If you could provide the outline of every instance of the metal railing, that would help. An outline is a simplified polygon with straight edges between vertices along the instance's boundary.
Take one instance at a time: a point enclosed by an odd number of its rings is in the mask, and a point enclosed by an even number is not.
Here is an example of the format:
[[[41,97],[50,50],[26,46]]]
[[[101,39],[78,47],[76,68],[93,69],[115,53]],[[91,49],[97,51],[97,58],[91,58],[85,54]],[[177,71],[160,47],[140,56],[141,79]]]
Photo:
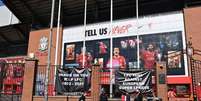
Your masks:
[[[34,95],[39,96],[44,96],[45,85],[46,75],[47,66],[45,65],[38,65],[37,69],[36,70],[35,76],[35,80],[34,84],[35,82],[34,91]],[[62,67],[60,66],[51,65],[50,68],[49,76],[48,91],[48,95],[52,95],[50,96],[54,95],[55,90],[55,86],[54,82],[55,78],[55,68],[58,67]]]
[[[47,67],[46,65],[38,65],[35,76],[35,80],[34,93],[35,96],[44,96],[44,94],[45,84],[44,86],[45,80],[47,78],[45,78]],[[55,86],[54,82],[55,78],[55,68],[62,68],[64,67],[60,65],[54,66],[56,65],[51,65],[50,70],[49,78],[48,89],[48,95],[51,96],[55,96],[57,94],[55,90]],[[100,83],[101,81],[101,85],[109,85],[110,81],[110,70],[114,71],[118,71],[120,69],[114,68],[103,68],[99,67],[101,68],[99,72],[101,76]],[[155,84],[156,78],[155,74],[156,75],[155,69],[151,69],[137,68],[128,68],[130,69],[125,69],[125,71],[145,71],[149,70],[152,71],[152,80],[153,78],[152,83]],[[157,87],[153,87],[154,90]],[[156,85],[152,85],[154,86]]]
[[[22,93],[17,93],[19,94],[14,93],[17,91],[12,90],[14,91],[7,91],[5,92],[11,92],[11,94],[4,93],[5,91],[5,90],[3,91],[1,91],[0,96],[0,101],[21,101]]]
[[[197,94],[201,92],[197,92],[199,87],[197,87],[201,85],[197,85],[201,82],[201,72],[200,74],[201,68],[201,61],[200,60],[196,60],[192,58],[190,60],[192,77],[193,90],[194,98],[196,95]]]

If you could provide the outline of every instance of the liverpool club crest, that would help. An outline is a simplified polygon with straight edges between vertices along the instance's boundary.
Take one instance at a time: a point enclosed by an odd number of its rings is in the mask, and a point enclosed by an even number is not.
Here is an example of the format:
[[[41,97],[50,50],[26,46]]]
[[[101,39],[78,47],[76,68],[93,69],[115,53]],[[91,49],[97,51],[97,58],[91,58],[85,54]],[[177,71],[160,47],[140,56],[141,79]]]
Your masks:
[[[48,47],[48,38],[44,36],[40,38],[39,50],[42,51],[46,51]]]

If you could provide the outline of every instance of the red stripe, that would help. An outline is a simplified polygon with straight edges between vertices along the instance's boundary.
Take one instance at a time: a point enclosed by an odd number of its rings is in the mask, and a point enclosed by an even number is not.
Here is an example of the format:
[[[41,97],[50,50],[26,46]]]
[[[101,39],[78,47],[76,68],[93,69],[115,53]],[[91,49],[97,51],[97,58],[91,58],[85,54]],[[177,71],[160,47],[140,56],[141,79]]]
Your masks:
[[[168,84],[191,84],[192,80],[191,77],[168,77],[167,80]]]

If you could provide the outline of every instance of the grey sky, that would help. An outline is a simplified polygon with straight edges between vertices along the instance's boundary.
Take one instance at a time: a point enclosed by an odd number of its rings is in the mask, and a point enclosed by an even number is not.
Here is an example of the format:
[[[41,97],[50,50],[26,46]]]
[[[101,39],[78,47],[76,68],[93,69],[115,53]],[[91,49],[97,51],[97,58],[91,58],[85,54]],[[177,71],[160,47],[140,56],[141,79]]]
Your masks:
[[[0,26],[6,26],[4,25],[14,24],[19,22],[19,21],[13,14],[12,21],[11,19],[10,21],[11,16],[11,12],[10,11],[7,7],[3,5],[4,6],[0,6]],[[9,22],[11,21],[11,23]],[[1,1],[0,0],[0,2],[1,2]]]

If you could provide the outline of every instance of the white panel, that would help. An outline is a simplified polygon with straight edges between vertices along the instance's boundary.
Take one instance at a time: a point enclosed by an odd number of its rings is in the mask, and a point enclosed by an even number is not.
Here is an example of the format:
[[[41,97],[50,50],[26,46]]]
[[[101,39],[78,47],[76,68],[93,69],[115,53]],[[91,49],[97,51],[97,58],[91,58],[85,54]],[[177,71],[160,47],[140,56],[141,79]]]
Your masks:
[[[157,33],[175,31],[183,31],[184,26],[183,19],[183,14],[181,13],[176,13],[178,14],[174,14],[155,16],[150,16],[142,18],[139,19],[139,35],[146,34]],[[126,19],[128,20],[124,20],[114,21],[113,26],[113,37],[118,37],[127,36],[136,35],[136,20],[134,19]],[[65,28],[64,30],[63,39],[63,43],[70,42],[80,41],[84,39],[84,34],[82,33],[83,27],[84,26],[76,26],[78,27]],[[87,25],[87,30],[91,30],[94,32],[96,32],[96,35],[92,36],[87,36],[86,39],[89,40],[94,40],[98,39],[109,38],[110,33],[104,34],[106,35],[100,35],[98,30],[106,28],[108,33],[109,31],[109,22],[102,22],[104,23],[100,23]]]

